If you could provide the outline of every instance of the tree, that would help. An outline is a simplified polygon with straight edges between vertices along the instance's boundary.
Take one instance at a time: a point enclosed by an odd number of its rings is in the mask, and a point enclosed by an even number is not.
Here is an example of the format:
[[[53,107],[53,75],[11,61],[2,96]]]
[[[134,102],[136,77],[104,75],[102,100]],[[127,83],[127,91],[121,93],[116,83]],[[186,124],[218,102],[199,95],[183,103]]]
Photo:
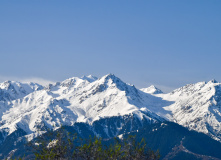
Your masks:
[[[82,160],[156,160],[160,158],[159,151],[155,152],[147,147],[144,139],[137,143],[135,136],[129,136],[122,141],[121,139],[115,138],[115,142],[111,145],[105,146],[102,143],[102,138],[95,137],[93,138],[90,137],[88,140],[80,140],[75,134],[74,136],[63,130],[61,132],[56,134],[54,139],[48,141],[42,137],[40,138],[38,142],[31,145],[36,158],[36,159],[41,160],[67,160],[71,159]]]
[[[28,146],[30,146],[33,153],[34,153],[35,157],[35,159],[44,160],[65,160],[72,159],[73,152],[74,146],[74,141],[76,137],[75,135],[71,135],[66,131],[63,129],[61,129],[61,132],[57,132],[57,134],[54,134],[54,132],[49,130],[46,135],[42,135],[37,138],[37,140],[29,143]]]
[[[139,142],[136,141],[136,137],[130,135],[121,142],[117,139],[115,137],[115,143],[107,148],[107,151],[108,159],[115,160],[121,159],[122,160],[156,160],[160,158],[160,156],[159,151],[155,152],[147,147],[144,139],[143,139]]]
[[[94,137],[93,140],[90,136],[90,139],[85,144],[82,140],[81,142],[83,142],[80,146],[76,147],[76,148],[73,155],[73,159],[92,160],[100,159],[104,158],[107,159],[107,156],[106,156],[104,147],[102,145],[102,139],[100,138]]]

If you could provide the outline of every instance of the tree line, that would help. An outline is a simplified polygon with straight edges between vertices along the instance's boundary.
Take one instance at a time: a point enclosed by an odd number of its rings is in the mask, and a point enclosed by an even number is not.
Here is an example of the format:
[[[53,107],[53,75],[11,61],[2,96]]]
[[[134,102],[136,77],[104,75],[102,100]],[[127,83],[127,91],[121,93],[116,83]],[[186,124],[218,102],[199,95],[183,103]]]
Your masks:
[[[85,140],[80,138],[76,135],[71,135],[66,131],[63,130],[56,134],[55,136],[51,134],[51,139],[45,138],[45,136],[39,136],[37,140],[28,143],[29,148],[34,154],[36,160],[158,160],[160,157],[159,151],[154,151],[147,146],[145,140],[137,141],[135,136],[129,136],[122,140],[118,138],[115,138],[113,143],[106,145],[104,145],[105,140],[99,137],[91,137]]]

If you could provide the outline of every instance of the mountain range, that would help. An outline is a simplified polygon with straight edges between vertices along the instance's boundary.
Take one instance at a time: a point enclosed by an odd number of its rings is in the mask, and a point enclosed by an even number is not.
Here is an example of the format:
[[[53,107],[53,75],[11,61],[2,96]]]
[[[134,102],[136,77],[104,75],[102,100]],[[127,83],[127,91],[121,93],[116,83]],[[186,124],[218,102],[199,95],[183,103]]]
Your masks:
[[[45,133],[49,129],[56,131],[62,126],[72,127],[80,136],[85,137],[92,135],[100,136],[106,139],[117,137],[121,138],[127,135],[136,133],[142,137],[152,137],[152,140],[160,137],[169,138],[168,132],[178,136],[172,138],[168,143],[168,148],[162,144],[159,146],[151,144],[155,149],[162,148],[162,159],[180,159],[184,154],[196,158],[221,159],[221,155],[213,153],[217,147],[221,149],[221,84],[215,80],[186,85],[169,93],[164,93],[153,85],[147,88],[138,89],[133,85],[127,84],[113,74],[109,74],[99,78],[92,76],[75,77],[59,82],[45,86],[35,83],[23,83],[11,81],[6,81],[0,84],[0,158],[4,158],[14,154],[25,153],[26,150],[20,151],[26,140],[31,141],[39,135]],[[186,147],[199,142],[205,144],[204,146],[192,147]],[[180,149],[178,153],[173,150],[178,146],[182,146],[186,149]],[[207,152],[208,148],[214,148],[212,152]],[[186,141],[195,136],[195,140]],[[152,143],[159,143],[157,140]],[[203,137],[200,141],[198,137]],[[181,153],[181,156],[175,157]]]

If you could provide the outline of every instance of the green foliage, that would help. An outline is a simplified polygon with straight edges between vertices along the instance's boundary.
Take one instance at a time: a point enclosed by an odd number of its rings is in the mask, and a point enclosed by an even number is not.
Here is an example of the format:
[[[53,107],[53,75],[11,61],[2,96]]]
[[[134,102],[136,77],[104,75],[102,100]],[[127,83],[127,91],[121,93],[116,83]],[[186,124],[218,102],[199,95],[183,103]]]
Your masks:
[[[42,136],[42,135],[38,137],[37,141],[33,142],[31,142],[27,145],[31,148],[32,153],[33,151],[35,155],[35,159],[44,160],[55,160],[70,159],[71,156],[72,158],[73,147],[74,149],[74,143],[73,143],[76,137],[75,135],[71,135],[67,132],[64,130],[63,130],[55,135],[53,134],[55,133],[49,130],[46,135]],[[53,139],[49,139],[48,141],[48,137],[51,138],[56,137]]]
[[[123,142],[121,142],[117,139],[115,139],[115,143],[107,148],[106,152],[107,158],[107,159],[114,160],[119,160],[117,159],[124,160],[156,160],[160,158],[159,151],[155,152],[150,149],[147,148],[146,144],[144,139],[143,139],[139,142],[138,142],[134,139],[137,137],[133,136],[129,136],[129,137],[123,140]]]
[[[83,143],[83,140],[81,145],[77,147],[76,148],[73,155],[73,159],[82,159],[89,160],[102,159],[102,157],[105,157],[105,152],[104,152],[105,150],[102,145],[102,139],[100,138],[94,137],[93,139],[91,138],[87,141],[89,142]]]
[[[160,158],[159,151],[155,152],[148,148],[143,138],[140,142],[136,141],[134,136],[130,136],[122,141],[116,138],[114,144],[106,146],[102,146],[102,139],[97,137],[91,138],[85,141],[81,140],[75,136],[71,136],[66,132],[62,132],[57,134],[55,139],[48,142],[43,139],[36,145],[32,144],[33,151],[37,160],[66,160],[70,159],[83,160],[156,160]]]

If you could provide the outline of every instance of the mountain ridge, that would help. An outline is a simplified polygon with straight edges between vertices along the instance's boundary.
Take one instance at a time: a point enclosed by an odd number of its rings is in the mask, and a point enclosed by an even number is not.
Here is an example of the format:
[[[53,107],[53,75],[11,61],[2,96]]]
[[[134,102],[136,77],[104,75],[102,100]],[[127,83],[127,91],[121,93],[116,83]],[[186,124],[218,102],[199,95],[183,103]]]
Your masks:
[[[19,82],[7,81],[0,84],[0,93],[8,93],[11,97],[7,98],[7,94],[0,94],[2,97],[0,101],[0,130],[3,130],[9,134],[16,130],[18,126],[29,134],[35,133],[39,128],[47,128],[54,129],[58,128],[62,125],[67,125],[71,126],[77,122],[81,122],[91,124],[101,118],[133,114],[142,120],[143,118],[170,121],[177,123],[189,129],[204,133],[219,141],[221,138],[221,84],[214,80],[207,82],[199,82],[194,84],[190,84],[165,94],[159,89],[153,86],[149,87],[149,90],[144,91],[144,89],[139,90],[134,85],[130,85],[124,82],[113,74],[109,74],[99,78],[92,76],[74,77],[44,87],[35,83],[27,83],[23,84]],[[46,130],[42,129],[42,133]]]
[[[193,84],[189,84],[183,87],[177,89],[167,94],[162,95],[157,95],[165,100],[176,101],[172,105],[165,107],[165,109],[171,111],[175,122],[189,129],[204,133],[209,135],[215,139],[220,141],[221,135],[221,119],[220,115],[221,111],[220,107],[221,103],[220,104],[221,90],[221,83],[214,80],[207,82],[200,82]]]
[[[92,76],[75,77],[69,78],[63,81],[50,84],[44,87],[35,83],[23,83],[11,81],[6,81],[0,84],[0,146],[4,151],[4,156],[17,151],[16,144],[24,145],[26,138],[29,142],[38,136],[47,132],[47,130],[56,130],[63,126],[67,126],[71,127],[81,135],[88,134],[99,136],[107,139],[137,132],[143,128],[148,130],[148,133],[143,132],[143,135],[149,135],[154,136],[154,133],[158,133],[156,137],[161,136],[161,132],[156,131],[162,129],[165,123],[175,123],[186,128],[186,130],[193,130],[206,135],[216,140],[220,143],[221,139],[221,83],[214,80],[207,82],[199,82],[181,87],[169,93],[162,93],[161,90],[153,86],[143,89],[138,89],[133,85],[127,84],[113,74],[109,74],[99,78]],[[171,148],[175,147],[181,139],[175,138],[176,142],[171,143]],[[178,137],[183,138],[182,132],[176,131]],[[165,133],[170,135],[173,131],[166,130]],[[152,128],[149,126],[160,126],[157,128]],[[186,131],[186,135],[193,133]],[[168,148],[165,154],[169,153]],[[203,150],[199,154],[204,154]],[[192,149],[193,153],[197,153]]]
[[[35,133],[40,130],[43,134],[46,128],[55,129],[60,127],[62,125],[67,125],[72,126],[76,122],[82,122],[91,124],[95,121],[105,117],[117,116],[121,116],[135,113],[139,119],[147,118],[148,119],[159,119],[159,115],[146,108],[148,105],[154,109],[155,107],[161,108],[162,105],[166,106],[166,101],[164,101],[160,98],[149,95],[140,91],[133,86],[125,83],[113,74],[109,74],[99,79],[90,80],[84,77],[82,78],[73,77],[61,82],[51,84],[44,88],[31,93],[23,98],[11,101],[12,108],[11,108],[1,117],[0,126],[0,130],[2,129],[10,134],[15,131],[19,127],[29,134]],[[151,116],[149,118],[144,112]]]

